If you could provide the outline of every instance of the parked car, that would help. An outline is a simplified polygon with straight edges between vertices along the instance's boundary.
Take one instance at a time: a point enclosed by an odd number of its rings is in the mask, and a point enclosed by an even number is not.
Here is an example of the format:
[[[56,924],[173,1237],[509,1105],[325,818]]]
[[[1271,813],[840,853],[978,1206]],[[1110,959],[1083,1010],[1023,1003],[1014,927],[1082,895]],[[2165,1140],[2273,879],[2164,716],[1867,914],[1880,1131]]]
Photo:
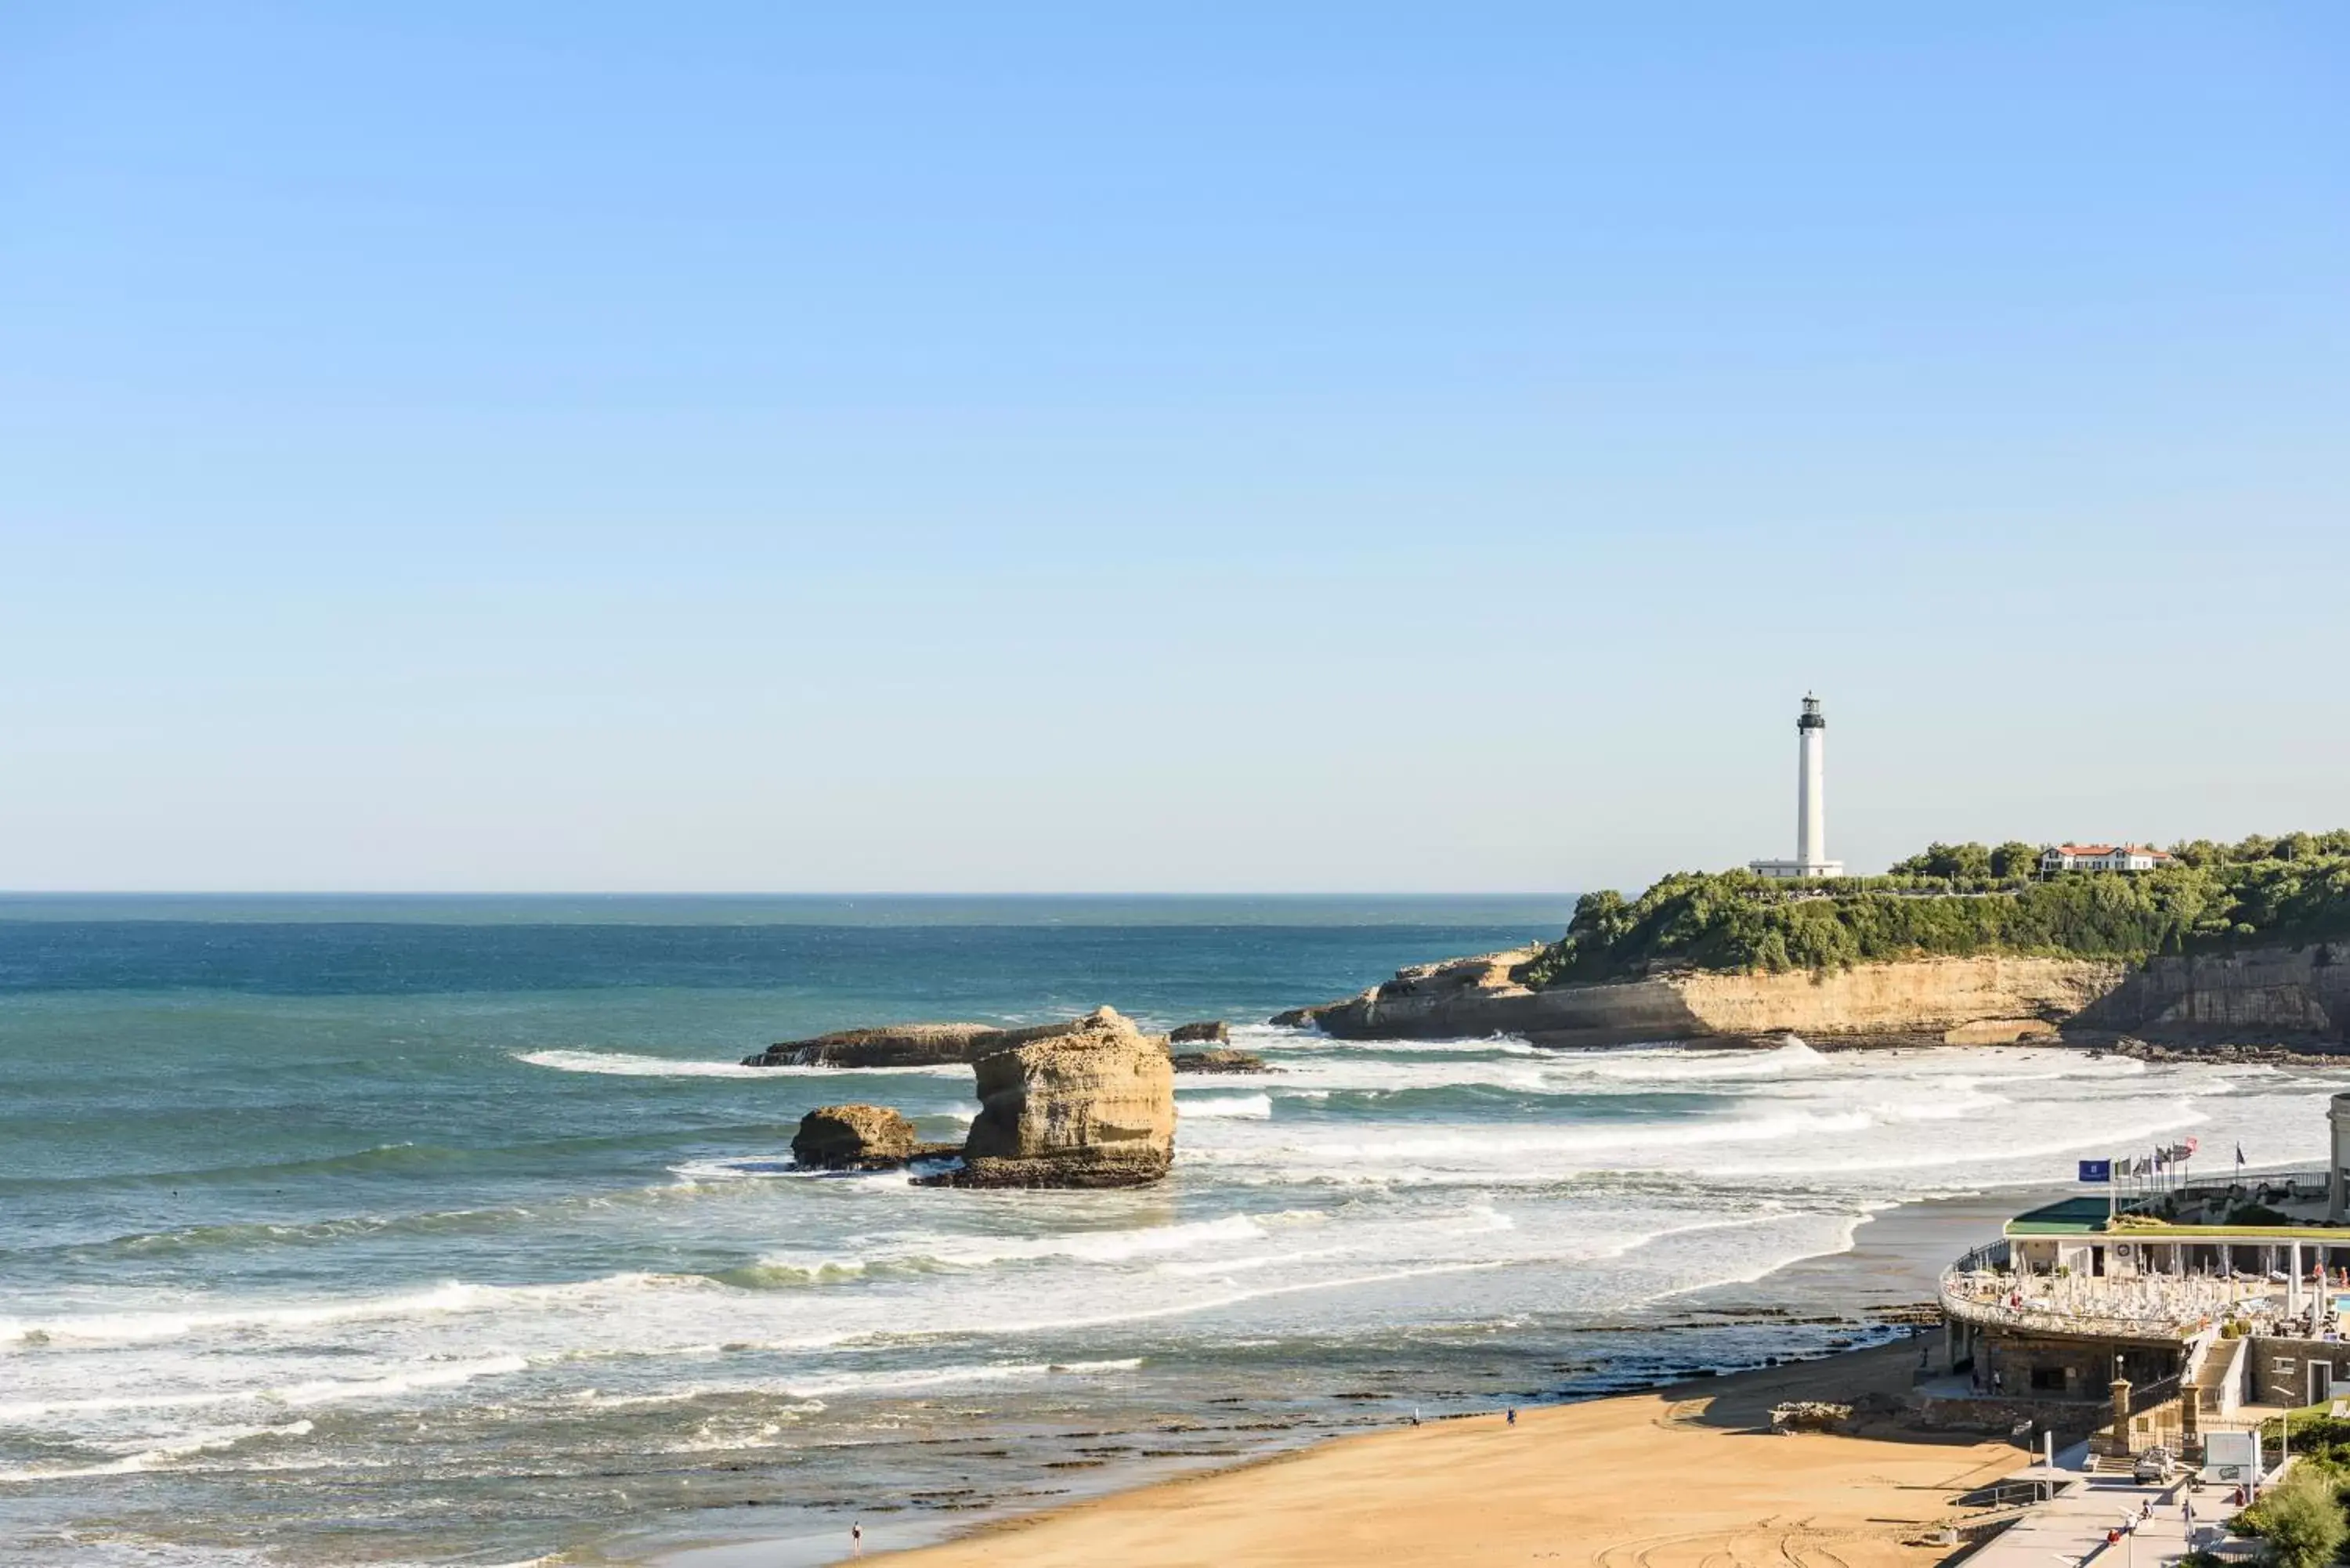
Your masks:
[[[2156,1446],[2137,1456],[2133,1472],[2134,1480],[2141,1484],[2160,1483],[2171,1479],[2175,1467],[2175,1458],[2167,1448]]]

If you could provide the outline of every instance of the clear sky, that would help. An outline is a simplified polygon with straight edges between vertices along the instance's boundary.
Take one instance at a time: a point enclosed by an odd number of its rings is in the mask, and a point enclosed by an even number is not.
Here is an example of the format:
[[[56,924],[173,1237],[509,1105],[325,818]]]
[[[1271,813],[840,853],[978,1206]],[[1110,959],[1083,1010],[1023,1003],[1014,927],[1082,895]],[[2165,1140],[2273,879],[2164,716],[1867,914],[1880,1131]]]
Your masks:
[[[158,4],[15,0],[0,19],[0,888],[99,889],[1576,889],[1793,851],[1796,700],[1814,687],[1827,703],[1830,850],[1870,870],[1930,838],[2220,836],[2350,821],[2350,7],[2329,4],[1373,5]]]

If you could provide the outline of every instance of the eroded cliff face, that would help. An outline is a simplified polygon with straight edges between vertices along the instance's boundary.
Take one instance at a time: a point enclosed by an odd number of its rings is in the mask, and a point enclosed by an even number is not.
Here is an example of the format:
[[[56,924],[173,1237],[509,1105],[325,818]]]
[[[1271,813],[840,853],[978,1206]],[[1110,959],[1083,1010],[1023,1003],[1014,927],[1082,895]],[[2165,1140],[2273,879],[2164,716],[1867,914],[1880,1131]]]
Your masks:
[[[1992,957],[1927,960],[1863,966],[1817,976],[1805,972],[1745,975],[1693,972],[1669,980],[1710,1035],[1754,1035],[1796,1033],[1809,1039],[1929,1038],[1953,1044],[1986,1044],[2055,1033],[2058,1026],[2114,991],[2127,971],[2121,963],[2082,960]]]
[[[1794,1033],[1821,1044],[1996,1044],[2060,1035],[2128,1033],[2150,1040],[2321,1043],[2350,1041],[2350,948],[2310,947],[2157,960],[2142,968],[2102,961],[2006,957],[1928,959],[1867,965],[1828,974],[1686,972],[1532,992],[1509,977],[1533,950],[1489,954],[1405,970],[1390,981],[1344,1002],[1282,1015],[1275,1022],[1310,1023],[1338,1038],[1460,1038],[1507,1033],[1549,1046],[1601,1045],[1706,1038],[1745,1039]]]
[[[2350,943],[2317,943],[2297,949],[2253,947],[2234,952],[2158,958],[2131,974],[2080,1020],[2085,1024],[2123,1030],[2150,1040],[2186,1043],[2296,1043],[2350,1044]]]

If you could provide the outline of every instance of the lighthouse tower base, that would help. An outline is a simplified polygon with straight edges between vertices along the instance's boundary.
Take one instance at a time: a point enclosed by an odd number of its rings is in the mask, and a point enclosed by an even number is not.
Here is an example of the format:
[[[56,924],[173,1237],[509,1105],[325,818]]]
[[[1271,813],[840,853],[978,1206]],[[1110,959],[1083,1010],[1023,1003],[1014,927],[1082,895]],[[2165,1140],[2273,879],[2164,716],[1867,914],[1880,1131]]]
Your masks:
[[[1845,864],[1840,861],[1757,860],[1749,863],[1749,871],[1766,877],[1790,879],[1830,878],[1846,877]]]

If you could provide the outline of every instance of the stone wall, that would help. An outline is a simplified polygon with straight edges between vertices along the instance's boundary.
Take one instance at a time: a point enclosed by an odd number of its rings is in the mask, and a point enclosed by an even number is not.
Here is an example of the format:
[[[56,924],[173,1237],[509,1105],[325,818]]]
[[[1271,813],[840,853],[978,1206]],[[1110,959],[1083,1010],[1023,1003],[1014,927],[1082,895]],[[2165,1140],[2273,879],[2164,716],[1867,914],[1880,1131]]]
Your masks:
[[[2248,1347],[2252,1403],[2296,1407],[2310,1403],[2310,1365],[2316,1363],[2331,1366],[2334,1397],[2350,1397],[2350,1343],[2262,1336],[2253,1336]]]
[[[1904,1423],[1926,1430],[1981,1433],[2007,1436],[2028,1423],[2033,1430],[2054,1430],[2062,1441],[2071,1441],[2095,1430],[2107,1418],[2108,1408],[2101,1404],[2069,1404],[1990,1397],[1933,1398],[1914,1396],[1903,1417]]]
[[[2023,1334],[1995,1329],[1986,1332],[1976,1346],[1975,1364],[1986,1387],[2005,1397],[2103,1402],[2116,1374],[2116,1352],[2125,1357],[2126,1374],[2134,1383],[2146,1384],[2177,1373],[2179,1356],[2175,1348],[2147,1345],[2121,1345],[2112,1341]]]

